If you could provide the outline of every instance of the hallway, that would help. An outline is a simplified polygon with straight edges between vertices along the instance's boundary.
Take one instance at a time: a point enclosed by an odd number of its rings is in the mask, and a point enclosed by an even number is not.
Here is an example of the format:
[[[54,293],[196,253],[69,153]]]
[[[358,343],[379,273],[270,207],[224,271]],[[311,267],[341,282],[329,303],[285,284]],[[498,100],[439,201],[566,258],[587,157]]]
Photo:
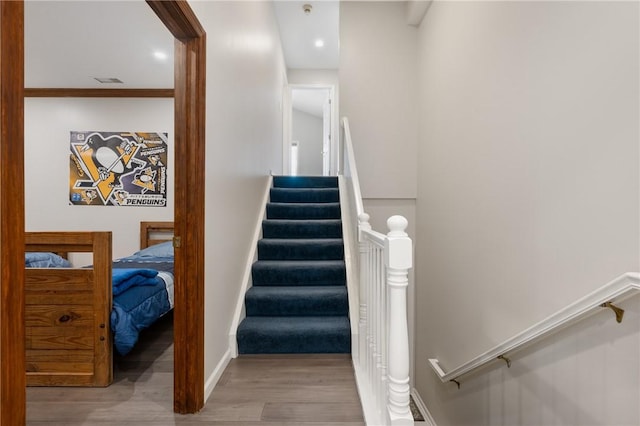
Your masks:
[[[347,425],[351,426],[364,425],[359,398],[357,393],[349,354],[333,354],[295,355],[243,355],[233,360],[223,375],[207,405],[205,411],[225,413],[229,421],[237,416],[238,422],[227,424],[260,425]]]
[[[173,363],[172,316],[168,315],[144,332],[138,345],[127,357],[115,357],[113,385],[105,388],[28,387],[27,392],[27,425],[103,426],[108,425],[153,425],[157,426],[206,424],[217,426],[303,426],[307,424],[315,426],[357,426],[364,425],[349,354],[305,355],[246,355],[232,360],[202,411],[194,415],[177,415],[172,412]]]

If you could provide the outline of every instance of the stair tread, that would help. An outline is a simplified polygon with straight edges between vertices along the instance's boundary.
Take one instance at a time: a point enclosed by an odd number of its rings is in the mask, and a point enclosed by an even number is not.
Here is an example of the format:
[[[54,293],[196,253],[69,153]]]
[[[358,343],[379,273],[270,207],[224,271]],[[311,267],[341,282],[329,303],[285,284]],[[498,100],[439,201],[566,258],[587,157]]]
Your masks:
[[[266,267],[302,268],[307,269],[311,267],[325,268],[340,267],[344,268],[345,264],[344,260],[257,260],[254,264],[254,266],[258,265]]]
[[[258,242],[258,259],[263,260],[339,260],[344,259],[344,246],[341,239],[333,238],[301,239],[292,239],[264,238]]]
[[[317,219],[301,220],[279,219],[265,219],[262,224],[263,238],[282,239],[328,238],[342,238],[342,221],[339,219]]]
[[[342,225],[342,219],[308,219],[304,220],[286,219],[264,219],[261,223],[270,223],[276,225],[306,226],[321,225]]]
[[[343,244],[343,238],[321,238],[263,238],[259,240],[259,244],[288,245],[300,246],[301,245],[310,245],[317,244],[315,245],[332,244]]]
[[[290,316],[286,317],[276,316],[253,316],[244,318],[239,327],[238,332],[244,329],[260,329],[280,333],[291,331],[304,331],[310,329],[320,330],[327,329],[344,329],[350,331],[350,324],[347,316]]]
[[[349,353],[351,349],[351,334],[349,318],[345,316],[326,316],[302,317],[294,316],[286,317],[256,316],[243,319],[239,326],[237,331],[238,349],[240,354],[259,353]]]
[[[336,294],[342,295],[342,294],[346,295],[347,293],[346,287],[332,286],[307,286],[303,287],[281,286],[257,287],[253,286],[246,293],[254,296],[261,295],[279,294],[286,296],[321,296],[329,294],[333,295]]]
[[[339,193],[339,189],[336,187],[273,187],[270,189],[280,192],[300,193],[303,192],[312,192]]]
[[[341,215],[340,208],[340,203],[335,203],[331,202],[325,203],[275,203],[269,202],[266,207],[268,219],[284,219],[297,220],[320,219],[340,219]]]
[[[253,263],[252,270],[253,286],[311,286],[315,285],[342,286],[346,285],[346,268],[344,260],[259,260]]]
[[[342,239],[323,239],[319,238],[313,239],[281,239],[265,238],[258,241],[258,258],[261,260],[339,260],[344,259],[344,248]]]
[[[314,207],[323,208],[339,206],[340,204],[339,202],[317,203],[319,202],[305,203],[281,202],[269,202],[268,205],[281,206],[290,206],[294,208],[305,208]]]
[[[339,192],[338,188],[283,188],[273,187],[270,191],[270,202],[281,202],[298,203],[302,204],[315,202],[320,203],[339,202]]]
[[[289,286],[257,287],[253,286],[247,291],[245,297],[246,316],[336,316],[348,314],[348,296],[346,287],[326,286],[293,287]]]

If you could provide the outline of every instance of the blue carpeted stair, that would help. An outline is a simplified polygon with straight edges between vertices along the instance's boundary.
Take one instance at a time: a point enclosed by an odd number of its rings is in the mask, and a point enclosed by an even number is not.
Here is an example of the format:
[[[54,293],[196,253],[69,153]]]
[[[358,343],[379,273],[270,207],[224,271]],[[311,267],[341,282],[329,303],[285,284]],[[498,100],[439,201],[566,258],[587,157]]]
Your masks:
[[[246,317],[238,327],[237,335],[239,354],[262,353],[349,353],[351,345],[350,330],[339,196],[336,177],[302,177],[276,176],[270,194],[270,201],[267,206],[267,219],[263,221],[263,238],[258,243],[258,259],[252,267],[253,287],[248,290],[245,296]]]

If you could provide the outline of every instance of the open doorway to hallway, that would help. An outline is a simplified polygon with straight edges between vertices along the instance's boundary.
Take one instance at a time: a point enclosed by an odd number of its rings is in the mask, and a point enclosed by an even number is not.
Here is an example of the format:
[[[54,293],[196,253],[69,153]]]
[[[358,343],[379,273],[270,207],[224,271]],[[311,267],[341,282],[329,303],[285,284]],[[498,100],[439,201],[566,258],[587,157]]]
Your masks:
[[[290,85],[288,91],[285,121],[284,144],[283,148],[285,159],[285,174],[307,176],[329,176],[332,170],[331,163],[333,144],[333,120],[334,90],[333,86],[322,86]]]

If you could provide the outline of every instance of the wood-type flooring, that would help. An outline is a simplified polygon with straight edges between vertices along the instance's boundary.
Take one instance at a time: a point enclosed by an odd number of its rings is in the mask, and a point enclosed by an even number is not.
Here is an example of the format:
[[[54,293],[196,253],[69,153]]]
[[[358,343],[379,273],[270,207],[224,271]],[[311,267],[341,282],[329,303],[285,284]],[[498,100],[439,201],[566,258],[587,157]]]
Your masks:
[[[173,414],[173,359],[172,316],[168,315],[143,333],[140,342],[128,356],[115,358],[113,385],[106,388],[50,387],[27,387],[27,425],[68,426],[143,425],[166,426],[170,425],[261,426],[365,426],[349,354],[305,355],[245,355],[231,361],[202,411],[192,415]]]

